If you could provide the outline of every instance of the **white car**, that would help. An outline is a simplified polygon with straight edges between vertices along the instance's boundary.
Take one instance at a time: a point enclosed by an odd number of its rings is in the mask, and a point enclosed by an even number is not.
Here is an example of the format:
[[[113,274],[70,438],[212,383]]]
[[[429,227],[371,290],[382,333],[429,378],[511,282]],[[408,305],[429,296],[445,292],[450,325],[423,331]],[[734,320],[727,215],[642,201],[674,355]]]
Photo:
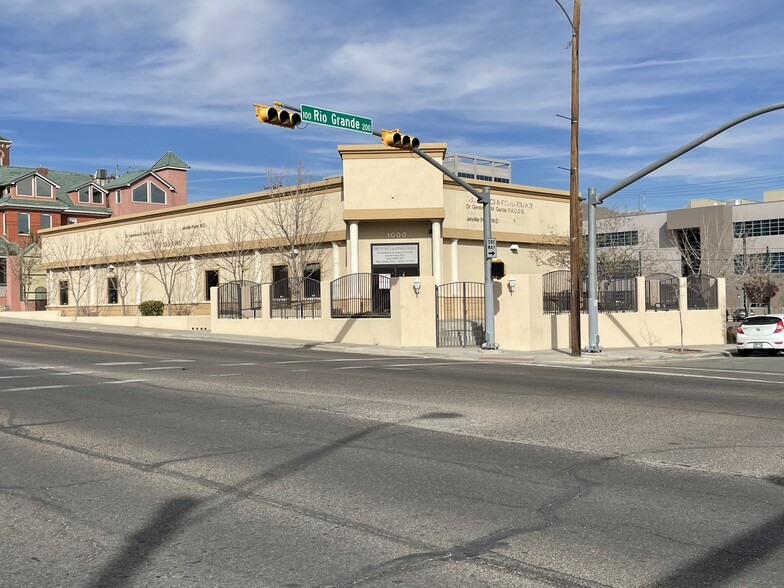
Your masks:
[[[739,356],[744,357],[753,351],[761,351],[775,356],[780,350],[784,350],[784,314],[766,314],[768,315],[753,316],[743,321],[737,328],[737,351]]]

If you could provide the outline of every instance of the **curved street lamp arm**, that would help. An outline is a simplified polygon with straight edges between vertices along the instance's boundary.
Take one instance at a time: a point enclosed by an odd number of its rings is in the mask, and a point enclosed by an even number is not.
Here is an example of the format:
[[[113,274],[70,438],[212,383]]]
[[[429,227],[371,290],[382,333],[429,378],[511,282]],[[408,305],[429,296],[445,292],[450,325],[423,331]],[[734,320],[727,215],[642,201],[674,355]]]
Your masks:
[[[661,167],[719,134],[740,123],[760,115],[777,110],[784,109],[784,102],[767,106],[748,113],[729,121],[721,126],[706,133],[680,148],[663,157],[617,183],[601,193],[596,199],[596,204],[599,204],[609,197]]]
[[[560,1],[561,0],[554,0],[558,5],[561,9],[569,22],[574,36],[575,33],[575,28],[572,20],[568,13],[563,6]]]

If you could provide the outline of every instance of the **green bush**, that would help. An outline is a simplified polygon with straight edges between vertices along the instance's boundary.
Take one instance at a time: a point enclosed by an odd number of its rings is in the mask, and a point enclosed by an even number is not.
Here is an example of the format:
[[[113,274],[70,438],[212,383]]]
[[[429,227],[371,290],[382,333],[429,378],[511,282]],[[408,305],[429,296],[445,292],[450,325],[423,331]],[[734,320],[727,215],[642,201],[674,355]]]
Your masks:
[[[142,316],[162,316],[164,308],[164,302],[157,300],[148,300],[142,302],[139,306],[139,311]]]

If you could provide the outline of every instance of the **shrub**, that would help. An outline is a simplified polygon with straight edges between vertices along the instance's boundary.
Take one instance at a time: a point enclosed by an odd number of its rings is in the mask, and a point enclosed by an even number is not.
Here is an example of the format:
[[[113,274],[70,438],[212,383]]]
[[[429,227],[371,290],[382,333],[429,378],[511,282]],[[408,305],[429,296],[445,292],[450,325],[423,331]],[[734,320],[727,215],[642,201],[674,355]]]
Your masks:
[[[162,316],[164,308],[164,302],[157,300],[148,300],[142,302],[139,306],[139,311],[142,316]]]
[[[727,343],[736,343],[737,337],[736,327],[734,326],[728,326],[726,332],[726,337]]]

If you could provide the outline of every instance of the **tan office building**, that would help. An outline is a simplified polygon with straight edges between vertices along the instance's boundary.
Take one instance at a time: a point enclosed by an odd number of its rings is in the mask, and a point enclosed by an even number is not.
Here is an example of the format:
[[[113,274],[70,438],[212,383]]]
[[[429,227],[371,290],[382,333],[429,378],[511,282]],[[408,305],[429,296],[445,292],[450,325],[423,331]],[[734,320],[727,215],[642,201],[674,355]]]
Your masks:
[[[292,275],[303,274],[323,283],[348,274],[369,273],[391,276],[432,276],[436,284],[461,281],[482,281],[484,257],[482,207],[468,192],[416,155],[378,145],[351,145],[338,147],[343,163],[343,176],[211,201],[51,229],[43,232],[43,264],[48,272],[49,309],[100,314],[134,314],[141,300],[157,299],[169,302],[181,313],[207,314],[211,286],[231,281],[274,282]],[[493,237],[498,240],[498,257],[505,263],[507,274],[540,274],[555,268],[541,267],[536,252],[563,243],[569,224],[568,192],[506,183],[471,180],[474,186],[491,188]],[[443,162],[446,144],[429,144],[422,147],[432,158]]]

